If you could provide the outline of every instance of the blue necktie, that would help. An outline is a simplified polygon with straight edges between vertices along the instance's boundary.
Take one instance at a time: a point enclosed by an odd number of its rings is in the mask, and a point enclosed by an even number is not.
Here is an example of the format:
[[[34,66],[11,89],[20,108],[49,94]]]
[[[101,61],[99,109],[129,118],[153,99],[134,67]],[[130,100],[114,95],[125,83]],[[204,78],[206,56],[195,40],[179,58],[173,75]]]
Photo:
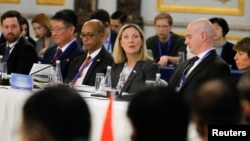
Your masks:
[[[179,85],[177,87],[181,86],[185,81],[186,80],[188,71],[191,69],[194,64],[199,58],[200,57],[195,56],[197,57],[193,57],[190,61],[188,65],[187,65],[182,73],[181,77],[177,85]]]
[[[11,49],[8,45],[4,54],[2,62],[7,62],[8,59],[10,54],[10,49]]]

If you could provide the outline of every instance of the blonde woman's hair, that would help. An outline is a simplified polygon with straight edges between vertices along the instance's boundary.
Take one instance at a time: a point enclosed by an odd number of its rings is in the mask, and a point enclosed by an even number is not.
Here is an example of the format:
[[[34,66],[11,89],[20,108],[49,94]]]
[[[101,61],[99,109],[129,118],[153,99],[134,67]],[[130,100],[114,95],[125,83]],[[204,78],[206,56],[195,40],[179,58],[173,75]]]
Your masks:
[[[140,49],[138,54],[137,61],[141,61],[152,60],[154,59],[147,54],[147,49],[144,34],[140,27],[138,25],[130,23],[129,23],[127,24],[126,24],[120,29],[118,34],[116,40],[114,47],[113,54],[114,62],[117,64],[124,63],[128,60],[127,59],[125,52],[121,46],[120,41],[121,41],[121,37],[125,29],[129,28],[133,28],[137,30],[139,33],[142,41],[142,45]]]

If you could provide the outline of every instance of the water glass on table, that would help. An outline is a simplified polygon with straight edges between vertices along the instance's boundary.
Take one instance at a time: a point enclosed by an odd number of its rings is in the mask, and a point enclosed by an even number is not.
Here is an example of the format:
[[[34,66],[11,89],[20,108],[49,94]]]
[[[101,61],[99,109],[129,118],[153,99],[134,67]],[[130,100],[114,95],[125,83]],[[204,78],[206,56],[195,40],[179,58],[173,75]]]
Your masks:
[[[154,80],[146,80],[145,83],[145,87],[155,87],[156,85],[156,84]]]
[[[104,73],[96,73],[95,85],[95,89],[96,93],[101,93],[103,88],[104,82]]]

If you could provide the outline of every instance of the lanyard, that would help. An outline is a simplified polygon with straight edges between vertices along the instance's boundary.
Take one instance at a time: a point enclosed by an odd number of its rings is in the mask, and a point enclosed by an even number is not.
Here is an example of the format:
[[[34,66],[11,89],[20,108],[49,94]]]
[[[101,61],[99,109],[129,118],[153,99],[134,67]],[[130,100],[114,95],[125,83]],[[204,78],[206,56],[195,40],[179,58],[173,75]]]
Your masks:
[[[171,37],[170,37],[167,43],[166,54],[167,56],[170,52],[171,40]],[[159,56],[162,56],[163,55],[162,52],[161,42],[158,40],[158,46]]]
[[[80,67],[80,68],[76,73],[71,81],[72,82],[74,82],[76,79],[77,81],[77,79],[86,67],[88,67],[88,65],[94,61],[96,57],[96,56],[90,60],[86,65]]]

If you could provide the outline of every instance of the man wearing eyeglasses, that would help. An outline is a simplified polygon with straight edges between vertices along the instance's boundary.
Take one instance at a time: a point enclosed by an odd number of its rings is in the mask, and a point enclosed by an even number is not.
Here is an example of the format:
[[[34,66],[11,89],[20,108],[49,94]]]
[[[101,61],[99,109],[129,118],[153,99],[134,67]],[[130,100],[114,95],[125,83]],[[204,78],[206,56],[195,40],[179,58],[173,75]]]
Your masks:
[[[38,61],[38,57],[36,52],[32,44],[30,44],[27,40],[22,37],[21,36],[22,29],[21,25],[23,20],[22,16],[18,11],[12,10],[10,10],[2,14],[1,20],[2,28],[2,35],[5,40],[0,46],[0,55],[3,55],[3,62],[7,62],[7,66],[8,74],[15,73],[25,74],[29,74],[30,70],[32,67],[33,63],[37,63]]]
[[[104,32],[105,28],[101,21],[94,19],[93,19],[84,23],[81,30],[81,36],[82,42],[85,48],[85,49],[88,53],[80,56],[74,59],[70,64],[67,75],[65,81],[65,83],[70,83],[74,85],[83,85],[81,84],[94,86],[95,85],[95,81],[96,73],[106,73],[106,70],[107,66],[111,66],[113,63],[113,59],[110,53],[109,54],[105,48],[104,49],[103,42]]]
[[[51,64],[55,65],[56,60],[60,60],[61,70],[62,75],[63,79],[65,78],[69,64],[74,58],[80,55],[84,54],[84,52],[80,45],[78,43],[75,37],[77,22],[77,17],[76,13],[72,10],[68,9],[64,9],[55,13],[55,14],[52,18],[52,26],[51,33],[52,31],[52,36],[56,45],[56,46],[51,47],[44,53],[44,57],[43,58],[42,63],[47,64]]]
[[[156,33],[156,35],[150,37],[146,40],[146,44],[148,49],[152,50],[153,56],[157,64],[162,67],[164,66],[171,65],[175,65],[179,62],[180,58],[178,56],[178,52],[181,52],[185,54],[184,58],[186,58],[186,46],[184,42],[185,38],[176,34],[171,31],[173,27],[173,20],[171,15],[167,13],[164,12],[157,14],[154,20],[154,24]]]
[[[102,9],[99,9],[97,10],[90,15],[90,19],[97,19],[101,21],[105,27],[105,30],[103,40],[103,45],[109,53],[112,53],[113,51],[114,46],[117,35],[117,33],[113,30],[111,29],[110,22],[110,16],[108,12],[106,10]]]

